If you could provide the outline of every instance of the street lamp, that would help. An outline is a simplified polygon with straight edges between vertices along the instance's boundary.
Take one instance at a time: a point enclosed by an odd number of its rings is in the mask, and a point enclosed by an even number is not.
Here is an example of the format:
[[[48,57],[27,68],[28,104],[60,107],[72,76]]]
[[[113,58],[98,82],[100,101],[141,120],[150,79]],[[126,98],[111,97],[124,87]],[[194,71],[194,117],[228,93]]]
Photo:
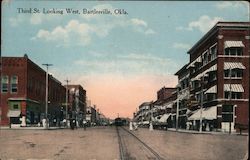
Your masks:
[[[48,70],[49,66],[52,66],[54,64],[41,64],[45,66],[46,66],[46,91],[45,104],[46,102],[45,107],[45,111],[46,125],[46,129],[48,129]]]

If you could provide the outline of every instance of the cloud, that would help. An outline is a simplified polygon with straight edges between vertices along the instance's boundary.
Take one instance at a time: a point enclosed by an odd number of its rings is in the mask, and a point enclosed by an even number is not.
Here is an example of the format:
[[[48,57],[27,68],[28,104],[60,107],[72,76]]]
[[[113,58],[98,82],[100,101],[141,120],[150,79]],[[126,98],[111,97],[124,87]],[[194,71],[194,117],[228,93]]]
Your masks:
[[[22,15],[17,15],[17,17],[13,17],[9,18],[10,25],[13,27],[16,27],[17,26],[25,20],[25,17]]]
[[[219,17],[215,17],[211,18],[209,16],[205,15],[201,16],[198,20],[190,22],[188,25],[188,27],[184,27],[182,26],[176,27],[176,30],[185,30],[192,31],[193,29],[197,29],[201,31],[203,33],[205,33],[210,29],[219,21],[223,21],[223,18]]]
[[[222,9],[229,9],[227,8],[233,9],[237,9],[241,7],[248,6],[249,6],[249,3],[246,1],[233,2],[231,1],[224,1],[222,2],[218,2],[215,6],[217,7],[215,8]]]
[[[144,21],[140,19],[134,18],[133,18],[130,20],[132,25],[138,26],[142,26],[147,27],[147,23]]]
[[[38,14],[33,14],[31,15],[29,20],[30,24],[34,25],[38,25],[44,23],[44,22],[53,21],[57,19],[63,18],[62,17],[62,15],[52,14],[45,14],[39,13],[41,14],[36,13]]]
[[[82,67],[88,69],[89,69],[94,73],[98,74],[107,73],[130,75],[152,74],[153,75],[162,74],[160,75],[166,74],[170,74],[170,73],[175,71],[178,67],[176,63],[173,60],[163,57],[156,56],[152,54],[148,54],[130,53],[131,54],[119,55],[110,55],[113,57],[111,61],[107,55],[104,59],[104,57],[95,57],[91,59],[80,59],[76,60],[73,64],[77,67]]]
[[[46,30],[42,29],[39,30],[35,37],[35,39],[44,39],[45,41],[49,41],[63,43],[64,46],[68,46],[72,44],[79,45],[84,45],[82,46],[88,45],[91,41],[91,34],[94,34],[99,35],[99,31],[97,31],[97,29],[86,23],[81,23],[77,20],[70,20],[67,25],[63,26],[58,26],[51,31]]]
[[[153,34],[157,33],[155,31],[151,29],[147,29],[145,32],[146,35]]]
[[[151,35],[157,33],[153,29],[149,28],[147,22],[143,20],[138,18],[134,18],[130,19],[125,16],[119,17],[121,18],[116,18],[116,16],[107,16],[109,15],[102,16],[98,15],[99,18],[95,17],[88,17],[84,16],[83,19],[77,19],[71,20],[64,26],[58,26],[51,30],[40,29],[37,33],[36,36],[31,38],[33,40],[39,40],[37,39],[53,42],[58,43],[59,46],[65,46],[76,45],[85,46],[90,45],[92,41],[94,36],[100,39],[104,38],[109,35],[110,32],[115,28],[126,28],[128,31],[131,30],[135,32],[141,33],[145,35]],[[111,5],[106,4],[104,5],[98,5],[92,8],[97,8],[100,10],[109,8],[113,9]],[[32,20],[32,23],[37,24],[41,23],[41,18],[43,17],[37,16],[40,18]]]
[[[188,44],[182,43],[174,43],[173,46],[174,48],[181,49],[189,49],[192,47]]]
[[[37,13],[38,14],[24,15],[20,14],[15,17],[13,17],[9,18],[10,25],[13,27],[20,25],[22,23],[29,23],[33,25],[37,25],[41,24],[45,22],[56,21],[54,20],[61,19],[62,17],[62,15],[51,14],[47,14]]]

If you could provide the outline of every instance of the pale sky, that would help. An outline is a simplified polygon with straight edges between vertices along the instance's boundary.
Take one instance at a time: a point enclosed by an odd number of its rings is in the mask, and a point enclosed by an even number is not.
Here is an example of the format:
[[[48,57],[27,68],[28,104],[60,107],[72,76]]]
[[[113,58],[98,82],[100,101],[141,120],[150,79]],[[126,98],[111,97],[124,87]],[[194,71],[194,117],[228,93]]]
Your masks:
[[[26,53],[30,59],[40,66],[44,63],[52,63],[53,65],[49,71],[56,78],[65,84],[65,79],[70,79],[72,84],[80,84],[86,89],[88,99],[99,108],[101,112],[108,117],[114,118],[118,114],[123,117],[132,117],[132,114],[141,103],[148,101],[156,100],[156,92],[164,86],[169,87],[175,87],[177,83],[177,79],[174,75],[182,66],[189,62],[189,57],[187,52],[217,21],[249,21],[249,3],[237,1],[208,1],[202,2],[192,1],[188,2],[180,1],[139,1],[135,2],[129,1],[62,1],[58,2],[54,1],[12,1],[3,1],[2,14],[2,40],[1,52],[2,56],[22,56]],[[107,9],[112,12],[116,9],[124,9],[128,14],[120,15],[86,15],[81,13],[84,8],[101,10]],[[30,9],[38,9],[41,13],[18,13],[18,8]],[[43,10],[47,11],[53,9],[58,10],[63,10],[64,14],[44,14]],[[67,14],[65,8],[71,8],[75,10],[79,10],[79,14]]]

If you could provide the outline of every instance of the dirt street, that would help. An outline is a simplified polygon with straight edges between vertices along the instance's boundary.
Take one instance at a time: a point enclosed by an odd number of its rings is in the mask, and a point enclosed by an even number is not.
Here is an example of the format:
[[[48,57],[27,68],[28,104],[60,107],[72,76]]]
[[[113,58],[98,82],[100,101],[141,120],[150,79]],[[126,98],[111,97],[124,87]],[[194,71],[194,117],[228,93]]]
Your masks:
[[[0,160],[11,159],[39,159],[82,160],[117,160],[120,158],[119,153],[119,147],[117,133],[115,127],[93,127],[86,130],[82,129],[72,130],[68,129],[50,130],[0,130]],[[140,128],[136,131],[132,132],[153,149],[162,157],[167,160],[177,160],[181,159],[186,160],[241,160],[245,156],[248,146],[247,136],[218,134],[220,135],[199,134],[185,133],[178,133],[171,131],[162,131],[156,130],[152,131]],[[124,141],[127,141],[126,146],[130,153],[140,151],[133,147],[137,145],[130,145],[133,139],[127,137],[123,137]]]

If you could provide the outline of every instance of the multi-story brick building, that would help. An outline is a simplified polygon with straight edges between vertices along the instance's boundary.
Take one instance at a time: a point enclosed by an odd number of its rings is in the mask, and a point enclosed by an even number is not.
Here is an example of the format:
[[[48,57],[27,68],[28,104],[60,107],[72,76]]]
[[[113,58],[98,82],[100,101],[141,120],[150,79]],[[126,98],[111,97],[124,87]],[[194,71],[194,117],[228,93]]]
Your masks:
[[[203,130],[207,129],[208,130],[218,129],[224,131],[229,131],[230,127],[234,132],[238,125],[248,126],[249,116],[249,56],[250,22],[218,22],[215,26],[196,43],[188,52],[190,56],[190,62],[187,67],[190,73],[191,86],[190,87],[190,95],[192,100],[189,107],[191,110],[195,110],[191,116],[188,119],[193,122],[192,126],[198,130],[200,117],[202,114],[203,126]]]
[[[187,111],[188,111],[187,106],[189,102],[189,81],[190,83],[189,76],[189,70],[186,69],[187,65],[185,65],[179,70],[174,74],[178,76],[177,94],[177,98],[179,98],[175,101],[176,107],[176,111],[177,109],[177,102],[178,104],[178,127],[181,128],[185,129],[186,128],[187,116],[188,116]]]
[[[45,103],[46,81],[46,72],[36,64],[29,59],[27,55],[23,57],[1,57],[2,64],[1,77],[1,113],[2,111],[1,120],[1,125],[8,125],[10,122],[20,124],[20,118],[22,117],[25,122],[22,123],[25,124],[30,125],[39,123],[44,116],[45,110]],[[52,75],[49,75],[48,88],[49,88],[48,97],[48,115],[50,120],[59,118],[62,104],[65,102],[65,93],[66,91],[59,81],[55,79]]]
[[[64,86],[68,89],[69,97],[69,108],[68,108],[71,114],[69,115],[76,117],[77,120],[80,125],[83,121],[83,119],[86,119],[86,92],[81,85],[66,85]],[[73,113],[75,114],[72,114]]]

